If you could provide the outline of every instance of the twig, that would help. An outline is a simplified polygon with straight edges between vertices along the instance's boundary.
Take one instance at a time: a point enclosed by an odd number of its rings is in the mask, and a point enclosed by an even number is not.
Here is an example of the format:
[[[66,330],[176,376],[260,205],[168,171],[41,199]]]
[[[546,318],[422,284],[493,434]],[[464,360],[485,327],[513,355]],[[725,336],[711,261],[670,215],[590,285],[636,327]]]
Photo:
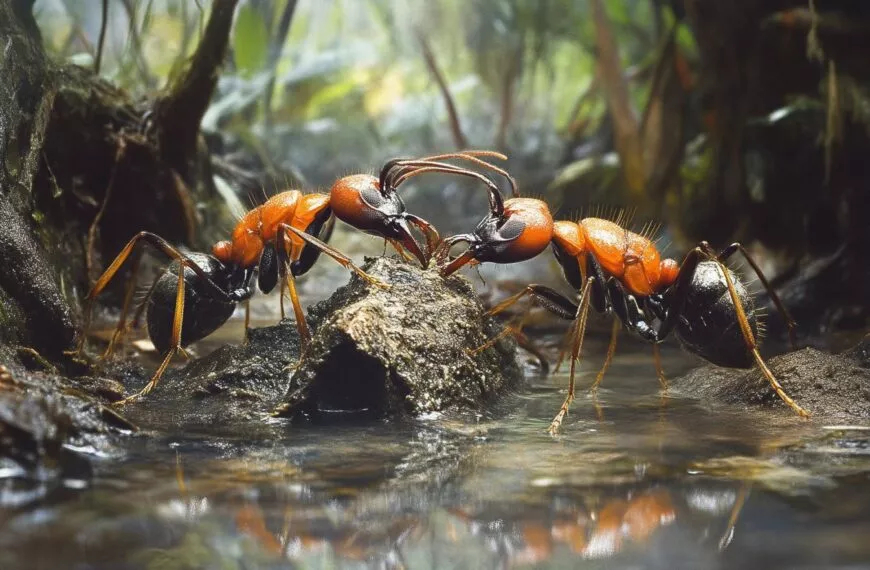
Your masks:
[[[108,22],[108,0],[102,0],[102,18],[94,66],[95,73],[99,75],[103,51]]]
[[[127,13],[129,24],[129,42],[132,47],[133,57],[141,79],[144,85],[151,87],[152,83],[151,75],[144,57],[141,42],[140,32],[138,28],[136,5],[130,0],[120,0]]]
[[[119,138],[117,142],[117,149],[113,165],[101,205],[89,228],[85,256],[87,278],[90,280],[93,273],[93,253],[97,230],[102,219],[107,209],[114,186],[115,179],[119,164],[123,160],[126,149],[126,142],[123,138]]]
[[[620,59],[616,42],[602,0],[592,0],[591,9],[598,53],[597,62],[598,73],[607,102],[610,116],[613,122],[616,148],[619,155],[624,178],[633,195],[639,196],[645,186],[645,176],[642,145],[639,129],[639,123],[632,106],[627,82]]]
[[[578,121],[583,108],[593,97],[597,95],[600,87],[598,75],[596,73],[587,87],[579,96],[573,106],[568,120],[562,130],[567,133],[572,137],[576,135]]]
[[[502,151],[506,149],[507,132],[513,116],[513,112],[514,90],[517,77],[520,71],[523,49],[523,43],[521,40],[517,49],[517,53],[511,58],[504,76],[502,87],[500,116],[499,123],[495,139],[495,148]]]
[[[201,119],[206,112],[218,79],[218,71],[226,56],[234,13],[238,0],[214,0],[212,11],[200,42],[185,72],[180,75],[170,91],[157,105],[158,110],[155,123],[161,152],[185,179],[189,173],[190,167],[188,161],[195,157]]]
[[[264,94],[264,123],[266,128],[270,128],[272,124],[272,117],[271,106],[274,88],[276,81],[275,71],[282,52],[283,47],[289,32],[297,4],[297,0],[288,0],[281,17],[275,35],[272,40],[272,44],[269,56],[269,69],[272,73]]]
[[[663,39],[654,67],[653,75],[647,103],[644,108],[640,122],[639,129],[642,139],[645,133],[654,101],[658,97],[657,92],[660,89],[666,73],[672,68],[675,55],[676,43],[676,34],[679,23],[675,23],[671,28],[667,36]]]
[[[444,77],[438,66],[434,55],[424,35],[418,32],[417,36],[426,65],[438,85],[440,91],[445,102],[449,118],[452,135],[457,149],[465,149],[469,146],[466,138],[462,130],[460,121],[457,110]]]
[[[833,156],[834,144],[840,142],[842,138],[842,116],[840,104],[839,89],[835,61],[832,59],[828,61],[826,109],[826,126],[824,136],[825,158],[825,176],[824,180],[826,185],[830,184]]]

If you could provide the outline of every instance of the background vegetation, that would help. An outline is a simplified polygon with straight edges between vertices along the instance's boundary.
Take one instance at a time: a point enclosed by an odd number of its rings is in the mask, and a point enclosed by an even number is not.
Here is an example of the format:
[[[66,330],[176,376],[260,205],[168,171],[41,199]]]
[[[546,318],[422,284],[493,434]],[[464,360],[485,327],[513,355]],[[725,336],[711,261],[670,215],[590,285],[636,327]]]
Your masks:
[[[747,243],[769,273],[781,275],[784,296],[799,299],[837,296],[831,312],[814,305],[812,321],[860,326],[867,322],[862,290],[867,278],[863,269],[830,280],[832,272],[855,266],[868,236],[858,212],[867,212],[866,167],[862,163],[870,108],[860,50],[868,10],[859,2],[829,2],[817,8],[811,0],[711,3],[688,0],[447,0],[436,2],[405,0],[246,0],[238,5],[227,59],[202,125],[213,157],[216,186],[231,209],[240,210],[285,185],[322,189],[343,173],[375,170],[387,158],[474,147],[502,149],[525,194],[545,196],[562,217],[630,209],[638,230],[650,221],[660,222],[676,257],[702,238],[720,247],[736,239]],[[89,0],[38,0],[34,10],[46,47],[56,58],[98,68],[101,76],[143,99],[153,98],[182,73],[200,40],[212,4],[204,0],[120,0],[106,3],[106,16]],[[412,192],[409,205],[436,223],[444,234],[467,230],[485,210],[484,196],[452,181],[434,179]],[[492,275],[523,281],[542,269],[540,263],[530,273],[503,270]],[[206,244],[227,228],[205,225],[198,237]],[[827,264],[814,273],[804,270],[822,258]],[[339,243],[354,250],[357,244],[339,236]]]

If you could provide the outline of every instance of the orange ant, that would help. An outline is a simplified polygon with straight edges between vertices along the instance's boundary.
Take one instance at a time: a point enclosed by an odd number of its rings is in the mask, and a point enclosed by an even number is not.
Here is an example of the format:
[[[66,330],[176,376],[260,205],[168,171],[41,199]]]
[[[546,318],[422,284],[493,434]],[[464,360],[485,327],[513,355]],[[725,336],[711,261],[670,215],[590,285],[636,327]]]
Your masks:
[[[143,231],[132,238],[96,282],[86,297],[84,328],[75,354],[80,354],[83,349],[94,300],[135,250],[133,276],[138,266],[140,250],[136,250],[137,245],[146,243],[173,260],[164,273],[155,280],[133,320],[134,325],[147,305],[148,333],[155,347],[165,357],[153,376],[141,391],[123,402],[148,394],[156,385],[176,353],[186,354],[183,347],[209,335],[226,322],[239,302],[247,301],[254,294],[253,273],[257,271],[257,287],[267,294],[281,281],[281,313],[284,317],[283,289],[286,284],[293,307],[301,344],[304,350],[311,337],[297,293],[294,278],[307,272],[323,252],[374,286],[388,287],[366,273],[347,257],[325,243],[331,233],[335,217],[362,231],[384,238],[408,260],[405,249],[426,268],[440,240],[437,230],[425,220],[407,212],[403,201],[396,190],[407,179],[426,172],[439,172],[470,177],[492,183],[488,178],[477,172],[439,161],[451,159],[464,160],[506,175],[504,171],[479,157],[506,159],[505,155],[490,151],[466,151],[413,159],[392,159],[384,165],[378,177],[366,174],[350,175],[336,181],[328,194],[316,193],[305,194],[298,190],[281,192],[246,213],[236,225],[229,240],[219,241],[213,246],[211,255],[193,252],[183,253],[155,234]],[[108,357],[124,331],[135,279],[131,278],[118,326],[102,358]],[[425,236],[425,251],[412,232],[413,225]]]
[[[659,378],[666,388],[657,345],[673,332],[684,348],[719,366],[745,368],[756,364],[779,397],[801,417],[809,414],[788,396],[762,359],[757,347],[758,317],[751,295],[735,274],[723,262],[739,250],[748,260],[792,331],[795,324],[757,265],[738,242],[717,253],[704,241],[687,254],[682,264],[672,259],[663,259],[655,245],[648,237],[631,231],[612,221],[590,217],[574,222],[553,220],[546,203],[536,199],[515,197],[505,201],[498,191],[490,188],[490,212],[471,234],[461,234],[444,239],[435,255],[446,277],[471,262],[512,263],[532,258],[551,245],[566,279],[580,295],[577,304],[555,290],[542,285],[531,285],[492,308],[489,315],[497,314],[528,295],[555,314],[574,323],[570,335],[570,379],[567,397],[549,427],[550,434],[558,430],[575,396],[575,364],[580,354],[590,303],[598,313],[616,316],[605,363],[593,386],[594,391],[599,385],[614,353],[619,324],[652,344]],[[468,243],[468,250],[445,264],[450,247],[461,242]]]

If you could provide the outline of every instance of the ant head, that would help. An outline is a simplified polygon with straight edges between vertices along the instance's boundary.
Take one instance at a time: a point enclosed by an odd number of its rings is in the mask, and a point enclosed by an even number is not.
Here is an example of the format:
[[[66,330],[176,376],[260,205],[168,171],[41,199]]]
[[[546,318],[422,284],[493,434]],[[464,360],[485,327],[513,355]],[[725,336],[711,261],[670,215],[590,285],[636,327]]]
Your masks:
[[[515,180],[505,171],[479,158],[490,157],[506,159],[504,155],[491,151],[467,151],[414,159],[396,158],[386,162],[377,177],[366,175],[357,175],[345,177],[336,182],[330,193],[333,210],[338,218],[364,231],[399,242],[426,267],[433,252],[440,242],[440,237],[434,227],[423,219],[406,212],[405,205],[396,190],[408,179],[421,174],[433,172],[471,177],[482,181],[490,187],[490,200],[491,210],[502,216],[504,207],[503,198],[494,183],[481,173],[447,163],[442,160],[455,159],[467,161],[501,174],[508,180],[515,196],[517,192]],[[426,238],[426,253],[414,236],[410,226],[415,226]]]
[[[546,249],[553,239],[554,223],[547,204],[540,200],[529,198],[513,198],[502,203],[495,199],[490,214],[482,220],[472,234],[461,234],[444,240],[443,247],[447,250],[456,243],[465,242],[469,244],[468,250],[442,268],[442,275],[448,276],[469,262],[490,262],[504,264],[522,261],[533,258]]]
[[[426,267],[431,252],[424,253],[423,249],[411,231],[411,224],[416,225],[426,234],[427,242],[431,239],[429,232],[434,232],[434,228],[419,218],[407,213],[405,204],[394,188],[384,187],[378,178],[370,175],[351,175],[340,179],[333,185],[330,194],[330,205],[337,218],[364,232],[399,242]]]

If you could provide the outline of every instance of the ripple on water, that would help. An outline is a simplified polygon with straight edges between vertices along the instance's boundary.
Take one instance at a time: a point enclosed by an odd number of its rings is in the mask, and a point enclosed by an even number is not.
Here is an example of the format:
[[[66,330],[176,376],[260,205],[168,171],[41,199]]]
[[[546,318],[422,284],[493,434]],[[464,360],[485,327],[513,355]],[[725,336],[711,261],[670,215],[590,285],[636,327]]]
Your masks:
[[[490,568],[507,566],[568,567],[637,567],[688,568],[848,567],[870,561],[870,431],[860,426],[813,426],[786,415],[702,406],[687,397],[660,397],[652,365],[644,353],[619,354],[596,400],[581,392],[558,437],[547,436],[546,427],[564,396],[565,375],[535,380],[532,388],[503,404],[501,409],[481,417],[433,417],[410,423],[356,423],[298,428],[277,420],[238,437],[211,438],[207,433],[172,434],[164,439],[133,438],[125,459],[100,460],[87,487],[27,483],[8,469],[0,479],[0,568],[243,568],[322,567]],[[687,364],[678,353],[665,353],[666,368],[677,371]],[[579,385],[589,385],[597,362],[580,368]],[[588,354],[601,354],[593,340]]]

